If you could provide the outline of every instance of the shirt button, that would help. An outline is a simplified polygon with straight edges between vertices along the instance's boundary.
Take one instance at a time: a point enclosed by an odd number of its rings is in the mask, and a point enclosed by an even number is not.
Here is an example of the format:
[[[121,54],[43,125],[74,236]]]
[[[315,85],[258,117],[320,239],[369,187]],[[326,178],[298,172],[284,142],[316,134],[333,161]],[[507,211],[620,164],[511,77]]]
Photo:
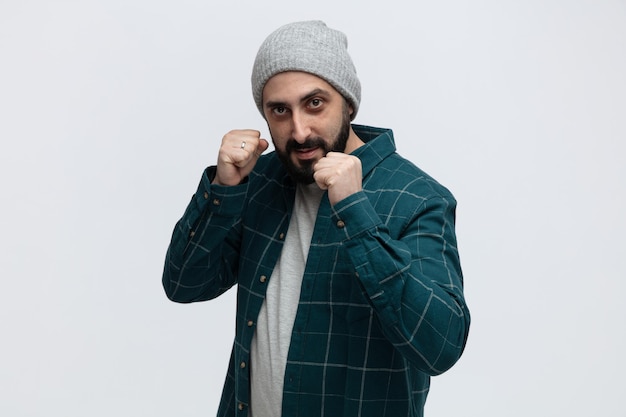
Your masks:
[[[281,240],[283,240],[285,236],[285,235],[284,233],[280,233],[279,238]]]
[[[220,200],[216,198],[216,199],[213,200],[213,205],[218,206],[222,203],[221,202]]]
[[[259,280],[260,280],[261,283],[265,283],[267,281],[267,277],[265,275],[261,275]]]
[[[240,368],[243,369],[246,367],[246,362],[244,361],[243,360],[240,364]]]
[[[195,235],[195,231],[192,230],[189,234],[189,237],[194,237]]]
[[[244,408],[244,404],[243,403],[239,403],[238,406],[238,408],[241,412]]]
[[[209,195],[207,191],[205,191],[203,195],[204,197],[204,199],[208,199]]]
[[[340,228],[344,228],[345,226],[345,225],[344,221],[340,220],[338,222],[337,220],[336,226]]]
[[[254,324],[255,323],[251,320],[250,319],[247,323],[247,324],[248,327],[252,327]]]

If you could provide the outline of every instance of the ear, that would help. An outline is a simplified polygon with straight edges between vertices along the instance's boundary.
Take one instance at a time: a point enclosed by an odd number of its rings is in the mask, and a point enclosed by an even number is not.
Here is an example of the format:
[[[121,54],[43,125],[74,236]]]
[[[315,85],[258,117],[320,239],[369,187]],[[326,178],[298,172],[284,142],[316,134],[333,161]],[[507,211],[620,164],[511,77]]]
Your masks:
[[[352,104],[349,100],[345,99],[345,103],[348,109],[348,112],[352,119],[352,116],[354,112],[354,108]]]

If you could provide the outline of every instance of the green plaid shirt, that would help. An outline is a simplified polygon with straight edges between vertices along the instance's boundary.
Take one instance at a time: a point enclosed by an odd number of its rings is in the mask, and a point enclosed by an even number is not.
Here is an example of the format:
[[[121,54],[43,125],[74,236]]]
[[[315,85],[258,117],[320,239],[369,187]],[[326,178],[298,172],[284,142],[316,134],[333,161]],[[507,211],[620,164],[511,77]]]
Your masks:
[[[352,153],[362,160],[364,189],[331,207],[326,195],[322,198],[307,260],[285,373],[282,416],[366,416],[379,417],[422,416],[431,376],[444,372],[458,360],[464,348],[469,328],[470,316],[464,300],[462,276],[454,228],[456,202],[450,192],[418,168],[397,154],[391,130],[354,125],[355,132],[366,144]],[[218,416],[247,416],[250,396],[250,348],[257,317],[263,302],[268,282],[283,245],[294,203],[295,186],[274,152],[261,157],[247,181],[239,186],[226,187],[209,184],[215,168],[207,169],[185,213],[175,228],[165,263],[163,283],[167,295],[174,302],[191,302],[212,299],[237,284],[236,335]]]

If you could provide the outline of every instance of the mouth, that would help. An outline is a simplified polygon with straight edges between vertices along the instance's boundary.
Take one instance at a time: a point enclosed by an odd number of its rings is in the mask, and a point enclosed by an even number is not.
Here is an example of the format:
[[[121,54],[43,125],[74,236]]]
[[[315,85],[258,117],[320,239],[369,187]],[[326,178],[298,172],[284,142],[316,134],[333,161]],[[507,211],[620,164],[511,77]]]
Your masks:
[[[316,146],[317,147],[310,147],[298,149],[293,149],[293,153],[298,160],[307,161],[308,161],[317,157],[319,153],[320,147]]]

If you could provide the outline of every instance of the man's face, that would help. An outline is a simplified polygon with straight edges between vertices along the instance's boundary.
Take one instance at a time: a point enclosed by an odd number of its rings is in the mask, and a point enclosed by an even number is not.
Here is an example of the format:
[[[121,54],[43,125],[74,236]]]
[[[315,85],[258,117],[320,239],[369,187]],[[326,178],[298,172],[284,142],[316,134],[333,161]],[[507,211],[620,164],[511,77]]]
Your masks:
[[[277,154],[296,181],[308,184],[313,182],[313,168],[316,162],[330,151],[345,152],[351,136],[350,117],[352,111],[343,96],[336,91],[330,84],[318,77],[304,72],[284,72],[273,76],[266,84],[263,91],[263,109]]]

